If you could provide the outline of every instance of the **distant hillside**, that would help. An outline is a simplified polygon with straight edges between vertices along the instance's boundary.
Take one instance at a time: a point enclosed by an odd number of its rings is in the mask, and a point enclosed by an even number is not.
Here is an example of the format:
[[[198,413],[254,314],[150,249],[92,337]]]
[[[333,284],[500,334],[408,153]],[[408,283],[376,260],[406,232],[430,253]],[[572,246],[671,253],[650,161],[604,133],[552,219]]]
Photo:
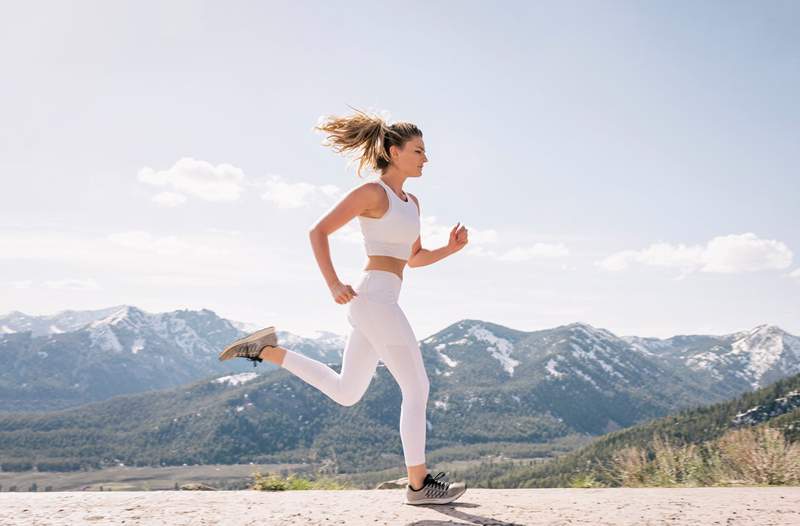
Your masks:
[[[683,410],[669,416],[640,424],[602,436],[580,449],[548,462],[532,466],[522,466],[498,465],[492,473],[476,471],[467,474],[472,480],[489,487],[568,487],[573,475],[592,473],[597,480],[604,481],[604,473],[595,466],[608,463],[614,454],[627,447],[638,447],[650,452],[654,435],[665,437],[674,445],[698,444],[716,439],[730,430],[744,427],[767,425],[781,431],[789,442],[800,441],[800,374],[776,382],[771,385],[743,395],[733,400],[699,408]]]

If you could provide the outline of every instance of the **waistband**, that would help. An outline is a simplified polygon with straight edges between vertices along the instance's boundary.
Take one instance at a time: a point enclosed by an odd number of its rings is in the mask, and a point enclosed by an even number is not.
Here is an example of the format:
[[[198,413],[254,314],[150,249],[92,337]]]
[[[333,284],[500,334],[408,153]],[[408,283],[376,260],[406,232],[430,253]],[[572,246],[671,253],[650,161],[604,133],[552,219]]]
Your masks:
[[[360,278],[354,287],[359,296],[374,301],[385,303],[395,302],[398,300],[403,280],[393,272],[375,269],[371,269],[363,271]]]

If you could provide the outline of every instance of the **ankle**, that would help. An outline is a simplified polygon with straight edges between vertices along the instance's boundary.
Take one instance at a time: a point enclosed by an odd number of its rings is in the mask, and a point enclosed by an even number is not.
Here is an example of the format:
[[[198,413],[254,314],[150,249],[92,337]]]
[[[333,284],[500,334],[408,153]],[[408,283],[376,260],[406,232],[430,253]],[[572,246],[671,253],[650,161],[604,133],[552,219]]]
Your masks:
[[[262,360],[269,361],[273,361],[274,359],[274,348],[272,347],[266,346],[260,351],[259,356]]]
[[[259,357],[263,360],[268,361],[279,366],[281,366],[285,355],[285,351],[278,347],[265,346],[260,352]]]
[[[409,480],[409,486],[414,490],[419,490],[423,487],[425,478],[421,478],[423,479],[415,480]]]

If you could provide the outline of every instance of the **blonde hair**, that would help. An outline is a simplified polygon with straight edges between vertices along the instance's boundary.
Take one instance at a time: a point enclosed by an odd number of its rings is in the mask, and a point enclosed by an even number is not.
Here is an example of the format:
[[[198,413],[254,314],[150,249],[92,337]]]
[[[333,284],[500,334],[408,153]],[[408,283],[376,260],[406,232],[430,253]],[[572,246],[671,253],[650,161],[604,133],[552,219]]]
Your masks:
[[[379,115],[369,114],[351,107],[356,113],[352,115],[343,117],[335,116],[326,116],[313,129],[328,134],[322,144],[333,148],[336,153],[348,154],[356,152],[356,158],[359,162],[356,172],[361,178],[361,170],[366,166],[376,171],[383,172],[391,163],[389,152],[392,145],[402,148],[408,140],[415,136],[422,137],[422,132],[416,125],[408,122],[396,122],[390,125]]]

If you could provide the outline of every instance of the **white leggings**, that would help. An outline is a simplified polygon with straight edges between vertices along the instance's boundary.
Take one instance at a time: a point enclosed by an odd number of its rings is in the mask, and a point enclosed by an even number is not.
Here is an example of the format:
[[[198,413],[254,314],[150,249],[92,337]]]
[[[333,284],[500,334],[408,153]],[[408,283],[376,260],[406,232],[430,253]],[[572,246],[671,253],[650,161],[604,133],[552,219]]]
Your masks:
[[[346,342],[340,375],[323,363],[293,351],[287,350],[282,366],[341,405],[350,406],[359,401],[372,380],[379,359],[384,363],[400,387],[402,398],[399,428],[406,466],[425,464],[426,412],[429,390],[429,383],[418,342],[403,311],[397,303],[402,281],[395,273],[381,270],[365,270],[354,289],[358,294],[348,304],[348,320],[351,326]]]

